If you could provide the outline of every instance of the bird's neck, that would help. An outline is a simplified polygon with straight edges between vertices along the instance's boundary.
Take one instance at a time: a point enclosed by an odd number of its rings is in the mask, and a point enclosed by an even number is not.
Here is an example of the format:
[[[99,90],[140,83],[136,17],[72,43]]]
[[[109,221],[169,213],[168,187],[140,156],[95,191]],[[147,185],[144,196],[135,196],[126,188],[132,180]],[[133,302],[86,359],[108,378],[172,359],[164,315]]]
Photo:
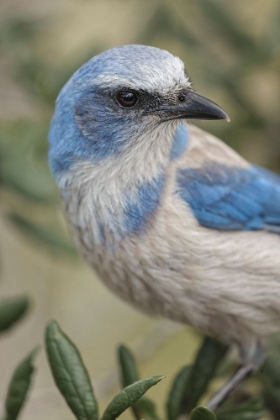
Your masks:
[[[75,169],[60,179],[60,189],[66,205],[66,209],[71,222],[81,229],[91,229],[94,243],[102,241],[105,230],[113,242],[123,235],[124,216],[127,212],[128,202],[136,205],[139,198],[139,192],[146,194],[148,202],[151,194],[156,203],[158,195],[162,192],[165,173],[170,161],[170,156],[177,126],[170,124],[163,129],[154,130],[153,134],[148,143],[147,139],[138,139],[137,144],[133,144],[121,155],[96,164],[83,161],[76,165]],[[143,205],[147,207],[149,203],[141,203],[141,210]],[[149,207],[148,211],[152,212],[153,208]]]

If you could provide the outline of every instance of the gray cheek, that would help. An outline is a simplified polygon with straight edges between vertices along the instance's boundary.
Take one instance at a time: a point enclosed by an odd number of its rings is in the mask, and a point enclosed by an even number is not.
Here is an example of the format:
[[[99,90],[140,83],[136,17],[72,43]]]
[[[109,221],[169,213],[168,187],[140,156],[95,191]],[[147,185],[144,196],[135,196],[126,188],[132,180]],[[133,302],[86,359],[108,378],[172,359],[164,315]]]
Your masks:
[[[127,130],[127,121],[122,118],[116,111],[102,104],[98,106],[96,104],[96,98],[92,95],[88,95],[82,98],[75,106],[75,118],[78,128],[82,134],[84,144],[88,157],[89,158],[94,161],[99,161],[121,153],[129,140],[126,136]]]

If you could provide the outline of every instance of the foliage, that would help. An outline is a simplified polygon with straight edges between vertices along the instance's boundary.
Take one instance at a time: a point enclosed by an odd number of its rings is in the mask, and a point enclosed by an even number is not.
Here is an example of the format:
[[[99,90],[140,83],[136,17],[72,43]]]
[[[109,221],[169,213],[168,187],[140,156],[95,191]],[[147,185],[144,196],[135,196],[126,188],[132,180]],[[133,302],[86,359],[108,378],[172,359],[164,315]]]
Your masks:
[[[46,332],[46,349],[50,365],[56,384],[66,401],[78,420],[96,420],[99,418],[98,413],[98,407],[88,373],[83,363],[82,359],[78,350],[74,344],[60,328],[57,322],[51,321],[47,327]],[[121,392],[114,397],[105,410],[101,420],[113,420],[142,397],[149,389],[163,379],[163,376],[155,376],[134,382],[130,385],[126,386]]]
[[[49,362],[56,384],[66,401],[78,420],[98,420],[98,411],[97,402],[95,398],[89,376],[79,352],[74,344],[63,332],[55,321],[51,321],[46,330],[46,348]]]
[[[19,413],[22,408],[27,396],[27,394],[31,384],[31,379],[34,369],[33,362],[34,358],[38,351],[38,348],[36,348],[25,358],[24,358],[16,368],[11,379],[8,389],[8,391],[5,403],[5,412],[6,410],[5,420],[14,420],[18,418]]]
[[[223,345],[209,338],[205,338],[203,344],[198,353],[194,364],[190,373],[189,381],[186,390],[186,408],[189,413],[196,406],[202,395],[206,392],[208,385],[212,378],[218,365],[228,349]]]
[[[162,380],[164,376],[155,376],[140,380],[134,356],[128,348],[121,344],[118,350],[118,357],[121,381],[123,389],[108,405],[101,418],[98,413],[98,404],[91,384],[90,377],[77,347],[61,329],[56,321],[51,321],[46,328],[45,344],[50,367],[56,384],[68,405],[78,420],[113,420],[121,415],[126,409],[131,408],[136,420],[161,420],[154,402],[144,395],[150,388]],[[173,380],[166,403],[166,414],[167,420],[177,420],[183,415],[192,420],[256,420],[264,417],[266,411],[259,398],[246,395],[241,390],[237,391],[233,397],[229,398],[215,414],[211,411],[198,404],[205,399],[209,383],[224,371],[228,371],[228,365],[225,358],[226,352],[226,347],[209,338],[205,338],[192,366],[184,366],[177,374]],[[9,385],[5,405],[5,415],[4,420],[16,420],[25,402],[30,387],[33,370],[33,361],[38,349],[36,348],[19,364],[15,370]],[[279,393],[279,369],[274,372],[274,384],[269,384],[271,377],[269,370],[275,361],[272,356],[272,359],[268,358],[265,364],[267,371],[267,377],[262,379],[264,386],[264,396],[266,405],[275,415],[278,411],[279,403],[276,398]],[[18,310],[13,301],[10,312],[15,308],[15,314],[18,314]],[[280,341],[275,337],[278,347]],[[275,366],[280,366],[278,361]]]
[[[182,414],[188,415],[191,420],[256,420],[261,418],[265,415],[265,411],[260,402],[250,397],[245,401],[228,400],[215,414],[206,408],[196,405],[203,399],[209,383],[217,373],[218,364],[223,362],[227,348],[213,340],[207,337],[199,350],[193,365],[182,368],[176,376],[170,390],[166,406],[167,420],[177,420]],[[56,384],[66,401],[78,420],[95,420],[99,418],[97,404],[87,371],[78,350],[74,344],[66,335],[55,321],[51,321],[46,330],[46,347],[49,361]],[[118,350],[118,357],[121,382],[124,388],[121,392],[114,397],[105,410],[100,420],[113,420],[130,407],[136,420],[144,419],[153,420],[160,420],[155,403],[149,398],[144,395],[150,387],[156,385],[164,376],[156,376],[140,380],[134,356],[127,347],[121,345]]]
[[[26,400],[31,383],[32,375],[34,370],[33,361],[38,351],[37,347],[29,353],[18,365],[15,370],[10,381],[5,402],[5,411],[4,420],[16,420]],[[21,297],[5,299],[1,299],[0,304],[0,333],[2,333],[10,330],[14,327],[15,323],[22,319],[26,314],[30,305],[29,299],[22,295]]]
[[[98,406],[88,373],[78,350],[74,344],[61,329],[56,321],[51,321],[47,327],[45,339],[47,353],[52,373],[58,388],[78,420],[98,420]],[[218,364],[225,354],[226,348],[213,340],[206,338],[192,367],[183,368],[176,377],[171,388],[167,405],[167,416],[168,420],[178,419],[181,414],[189,414],[192,420],[216,420],[216,415],[205,407],[196,407],[195,401],[199,401],[205,392],[208,383],[214,374]],[[122,384],[124,388],[108,405],[100,420],[113,420],[120,416],[127,408],[131,407],[136,420],[144,419],[159,420],[155,404],[144,395],[150,388],[162,380],[164,376],[155,376],[141,380],[138,375],[138,371],[134,357],[127,347],[121,345],[118,350],[118,357]],[[252,413],[246,405],[242,408],[236,407],[244,419],[259,419],[259,411]],[[226,416],[219,414],[217,418],[227,420]],[[228,418],[234,420],[234,415]],[[204,376],[206,380],[201,380]]]
[[[211,411],[204,407],[198,407],[194,409],[193,409],[191,413],[191,420],[216,420],[216,418],[215,414]]]
[[[193,365],[183,367],[176,375],[171,386],[167,400],[166,407],[166,416],[168,420],[177,420],[181,415],[185,414],[189,415],[191,419],[208,420],[216,419],[219,420],[256,420],[265,416],[265,411],[261,403],[260,403],[249,396],[246,402],[229,400],[217,411],[216,415],[205,408],[197,405],[205,398],[205,393],[209,384],[218,373],[218,366],[225,363],[225,357],[227,348],[219,343],[209,338],[205,338],[198,352]],[[138,379],[137,367],[133,356],[129,349],[122,345],[118,352],[122,383],[128,384],[131,381]],[[157,410],[154,403],[148,407],[141,403],[141,398],[136,405],[132,406],[133,412],[137,420],[143,419],[158,420]]]
[[[184,366],[179,372],[175,378],[168,397],[167,404],[167,412],[168,420],[176,420],[181,413],[182,408],[185,397],[186,390],[190,381],[190,375],[192,371],[191,366]]]
[[[28,298],[22,295],[21,297],[5,299],[0,299],[0,332],[8,330],[26,314],[30,305]]]
[[[135,360],[131,352],[125,346],[121,345],[118,350],[118,358],[120,369],[121,382],[124,387],[128,386],[140,380]],[[159,417],[157,413],[155,404],[148,397],[144,396],[145,397],[140,398],[136,403],[132,405],[132,410],[136,420],[140,419],[151,420],[159,420]]]

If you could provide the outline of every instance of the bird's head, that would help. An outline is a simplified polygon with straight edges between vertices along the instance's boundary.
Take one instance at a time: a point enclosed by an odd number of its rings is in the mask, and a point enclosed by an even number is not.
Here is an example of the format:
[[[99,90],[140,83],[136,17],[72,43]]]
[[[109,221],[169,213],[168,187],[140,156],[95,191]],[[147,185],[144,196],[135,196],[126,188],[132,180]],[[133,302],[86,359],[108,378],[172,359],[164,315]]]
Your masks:
[[[55,114],[52,121],[50,133],[50,164],[53,172],[56,176],[70,169],[81,160],[99,164],[107,159],[118,158],[128,149],[137,151],[140,142],[151,141],[151,133],[160,126],[164,129],[173,124],[174,132],[179,119],[228,119],[227,115],[214,103],[193,91],[189,80],[185,73],[182,61],[168,52],[157,48],[139,45],[130,45],[113,48],[98,55],[85,64],[75,73],[64,87],[58,96]],[[157,147],[161,147],[160,142]]]

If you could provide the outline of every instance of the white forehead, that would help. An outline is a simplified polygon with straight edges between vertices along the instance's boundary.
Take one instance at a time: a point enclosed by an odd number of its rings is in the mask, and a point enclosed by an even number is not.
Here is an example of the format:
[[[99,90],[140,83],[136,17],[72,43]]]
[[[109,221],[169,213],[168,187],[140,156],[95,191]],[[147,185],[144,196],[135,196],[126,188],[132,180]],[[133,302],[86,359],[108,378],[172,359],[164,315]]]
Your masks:
[[[74,76],[75,82],[81,84],[101,85],[106,87],[122,85],[140,89],[157,90],[163,92],[173,89],[182,85],[186,87],[191,84],[185,74],[183,62],[179,58],[174,56],[168,52],[154,47],[139,45],[128,45],[111,49],[95,57],[78,70]]]

